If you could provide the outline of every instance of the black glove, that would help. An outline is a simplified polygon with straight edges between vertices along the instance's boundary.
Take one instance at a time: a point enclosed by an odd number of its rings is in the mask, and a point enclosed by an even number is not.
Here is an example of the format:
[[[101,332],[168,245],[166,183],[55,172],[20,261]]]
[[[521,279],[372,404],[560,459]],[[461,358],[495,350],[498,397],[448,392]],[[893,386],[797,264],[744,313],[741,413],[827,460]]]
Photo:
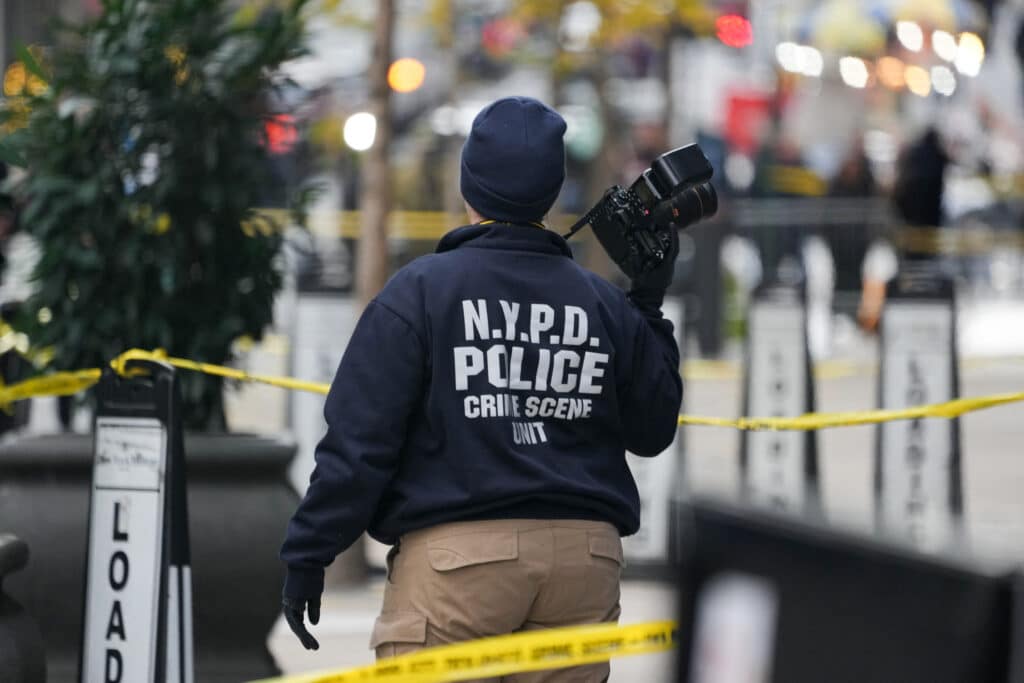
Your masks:
[[[675,264],[680,250],[679,231],[675,229],[669,230],[670,240],[667,252],[662,262],[652,270],[638,275],[632,279],[629,296],[636,304],[645,308],[652,307],[656,309],[660,309],[666,291],[673,279]]]
[[[320,597],[313,599],[295,599],[283,596],[282,600],[283,612],[289,627],[307,650],[318,650],[320,644],[307,630],[304,623],[304,613],[308,610],[310,623],[314,625],[318,623],[320,615]]]

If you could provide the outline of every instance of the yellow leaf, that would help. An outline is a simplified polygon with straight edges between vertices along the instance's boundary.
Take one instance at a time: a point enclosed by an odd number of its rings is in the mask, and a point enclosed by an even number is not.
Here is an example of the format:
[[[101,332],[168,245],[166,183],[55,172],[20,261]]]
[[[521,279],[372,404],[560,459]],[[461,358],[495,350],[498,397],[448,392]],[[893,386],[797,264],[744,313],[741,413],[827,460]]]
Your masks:
[[[10,97],[22,94],[25,88],[27,80],[26,70],[22,62],[16,61],[11,64],[7,69],[4,75],[3,84],[3,95]]]
[[[156,234],[161,235],[165,234],[170,230],[172,223],[170,216],[166,213],[161,213],[157,218],[152,229]]]

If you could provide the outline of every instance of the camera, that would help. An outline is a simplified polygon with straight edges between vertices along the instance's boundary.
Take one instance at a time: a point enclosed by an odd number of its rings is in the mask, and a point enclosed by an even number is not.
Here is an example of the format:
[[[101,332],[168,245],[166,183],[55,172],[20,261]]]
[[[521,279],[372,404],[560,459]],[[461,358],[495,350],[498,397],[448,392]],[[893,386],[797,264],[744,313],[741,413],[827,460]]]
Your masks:
[[[714,171],[698,144],[691,144],[662,154],[627,188],[616,185],[606,191],[601,200],[573,225],[566,237],[570,237],[586,225],[590,225],[602,246],[628,277],[633,278],[655,268],[664,260],[671,243],[671,230],[681,229],[714,215],[718,208],[717,192],[709,182]]]

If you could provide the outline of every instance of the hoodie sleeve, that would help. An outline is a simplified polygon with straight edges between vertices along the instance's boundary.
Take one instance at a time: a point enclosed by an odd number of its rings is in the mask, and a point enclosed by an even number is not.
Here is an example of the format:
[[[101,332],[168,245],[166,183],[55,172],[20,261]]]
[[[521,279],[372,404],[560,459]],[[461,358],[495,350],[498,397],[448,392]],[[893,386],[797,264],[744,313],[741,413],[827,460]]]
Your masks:
[[[664,318],[658,306],[631,299],[624,318],[633,322],[632,344],[626,359],[630,366],[625,375],[627,379],[620,395],[620,410],[626,449],[641,456],[655,456],[668,447],[676,433],[683,388],[679,371],[680,353],[674,336],[672,323]]]
[[[289,524],[280,557],[289,566],[284,595],[291,597],[312,597],[322,592],[324,568],[367,529],[383,492],[396,471],[410,416],[420,396],[426,366],[423,342],[412,326],[389,307],[377,300],[368,305],[358,323],[331,386],[324,409],[328,430],[315,451],[315,465],[306,494]]]

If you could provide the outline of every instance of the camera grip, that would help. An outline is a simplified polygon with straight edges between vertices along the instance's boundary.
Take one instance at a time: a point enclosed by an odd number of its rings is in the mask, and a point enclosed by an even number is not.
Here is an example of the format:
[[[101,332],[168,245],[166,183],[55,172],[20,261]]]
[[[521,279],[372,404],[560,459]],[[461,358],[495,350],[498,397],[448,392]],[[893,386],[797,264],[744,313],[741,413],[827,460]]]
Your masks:
[[[633,249],[623,230],[613,221],[593,221],[592,226],[594,233],[602,247],[611,260],[615,262],[625,275],[632,280],[639,274]]]

